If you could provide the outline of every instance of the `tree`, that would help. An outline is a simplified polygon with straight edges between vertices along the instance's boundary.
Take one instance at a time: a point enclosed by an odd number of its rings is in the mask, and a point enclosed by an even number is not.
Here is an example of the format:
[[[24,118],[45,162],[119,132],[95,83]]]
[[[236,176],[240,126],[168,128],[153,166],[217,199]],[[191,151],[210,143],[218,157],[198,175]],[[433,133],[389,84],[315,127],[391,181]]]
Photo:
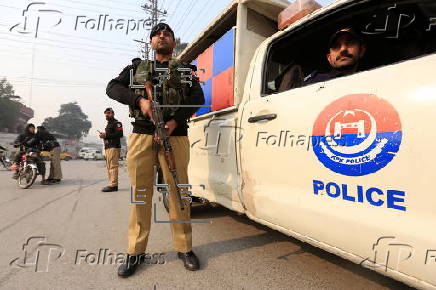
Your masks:
[[[12,85],[4,78],[0,80],[0,129],[4,128],[11,132],[16,130],[15,125],[16,127],[17,119],[19,114],[20,102],[19,104],[20,97],[15,95],[15,92]]]
[[[83,113],[81,107],[75,102],[71,102],[73,103],[62,104],[59,111],[59,116],[55,117],[49,117],[45,119],[42,125],[52,132],[61,134],[65,135],[70,139],[78,140],[88,134],[92,124],[88,119],[87,115]]]
[[[174,50],[174,54],[176,57],[187,47],[188,43],[183,43],[180,38],[176,38],[175,40],[176,44],[176,46]]]

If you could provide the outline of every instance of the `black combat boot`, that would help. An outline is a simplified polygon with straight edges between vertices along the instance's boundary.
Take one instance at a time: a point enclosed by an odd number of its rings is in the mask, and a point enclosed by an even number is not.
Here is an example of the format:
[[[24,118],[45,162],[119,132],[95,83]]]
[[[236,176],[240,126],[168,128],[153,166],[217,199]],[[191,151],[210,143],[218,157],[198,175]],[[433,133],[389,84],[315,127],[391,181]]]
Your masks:
[[[118,191],[118,186],[107,186],[103,188],[102,191],[103,192],[111,192]]]
[[[118,268],[118,276],[124,278],[126,278],[134,274],[137,268],[140,263],[140,256],[142,255],[127,255],[127,259],[125,263],[121,264]]]
[[[178,252],[178,258],[184,261],[184,266],[187,270],[194,271],[198,270],[199,268],[199,261],[196,255],[191,251],[190,252],[184,253]]]

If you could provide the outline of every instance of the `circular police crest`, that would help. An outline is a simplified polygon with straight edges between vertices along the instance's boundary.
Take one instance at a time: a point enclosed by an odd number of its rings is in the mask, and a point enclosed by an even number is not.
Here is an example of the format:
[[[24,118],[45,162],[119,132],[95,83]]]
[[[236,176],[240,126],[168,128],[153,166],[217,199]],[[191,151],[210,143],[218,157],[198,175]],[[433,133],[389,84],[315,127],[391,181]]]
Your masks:
[[[399,150],[402,138],[401,123],[397,112],[390,103],[374,95],[359,94],[345,96],[328,105],[319,115],[313,127],[312,147],[318,159],[322,162],[324,166],[337,173],[349,176],[361,176],[374,173],[387,165]]]

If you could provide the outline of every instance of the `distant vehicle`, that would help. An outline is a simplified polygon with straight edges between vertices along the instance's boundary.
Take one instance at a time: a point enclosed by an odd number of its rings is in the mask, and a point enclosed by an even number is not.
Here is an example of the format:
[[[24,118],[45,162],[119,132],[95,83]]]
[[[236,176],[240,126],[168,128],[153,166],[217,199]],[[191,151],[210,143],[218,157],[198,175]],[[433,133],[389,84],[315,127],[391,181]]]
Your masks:
[[[83,147],[83,149],[82,147],[78,153],[78,159],[84,159],[86,153],[90,150],[96,150],[95,148],[87,147]]]
[[[42,151],[40,154],[41,158],[45,161],[47,161],[51,160],[51,156],[52,156],[51,152],[47,151]],[[73,157],[70,153],[66,152],[62,152],[60,155],[61,160],[70,161]]]
[[[127,149],[125,147],[121,147],[120,150],[120,155],[119,160],[121,160],[121,161],[126,159],[127,153]],[[106,159],[104,145],[102,146],[103,158]]]
[[[104,158],[104,157],[101,150],[95,149],[89,149],[91,150],[87,150],[87,151],[84,155],[83,159],[87,161],[88,160],[103,160]]]
[[[60,155],[61,160],[63,160],[68,161],[72,159],[73,157],[70,153],[66,152],[62,152]]]

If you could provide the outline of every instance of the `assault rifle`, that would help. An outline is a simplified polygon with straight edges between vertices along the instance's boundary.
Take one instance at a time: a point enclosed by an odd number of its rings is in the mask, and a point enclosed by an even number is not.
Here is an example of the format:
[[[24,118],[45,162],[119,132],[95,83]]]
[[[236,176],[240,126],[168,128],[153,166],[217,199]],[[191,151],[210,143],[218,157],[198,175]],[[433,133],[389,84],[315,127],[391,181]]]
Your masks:
[[[161,146],[163,146],[165,159],[169,170],[173,178],[174,183],[176,188],[175,195],[176,193],[176,200],[180,210],[184,210],[184,208],[180,192],[178,179],[176,170],[174,153],[171,145],[170,140],[165,124],[161,108],[160,109],[158,100],[154,96],[153,91],[154,87],[152,81],[145,81],[145,88],[147,96],[150,101],[152,117],[155,123],[156,130],[156,134],[158,138],[158,141],[153,141],[154,142],[158,142],[157,152]]]

